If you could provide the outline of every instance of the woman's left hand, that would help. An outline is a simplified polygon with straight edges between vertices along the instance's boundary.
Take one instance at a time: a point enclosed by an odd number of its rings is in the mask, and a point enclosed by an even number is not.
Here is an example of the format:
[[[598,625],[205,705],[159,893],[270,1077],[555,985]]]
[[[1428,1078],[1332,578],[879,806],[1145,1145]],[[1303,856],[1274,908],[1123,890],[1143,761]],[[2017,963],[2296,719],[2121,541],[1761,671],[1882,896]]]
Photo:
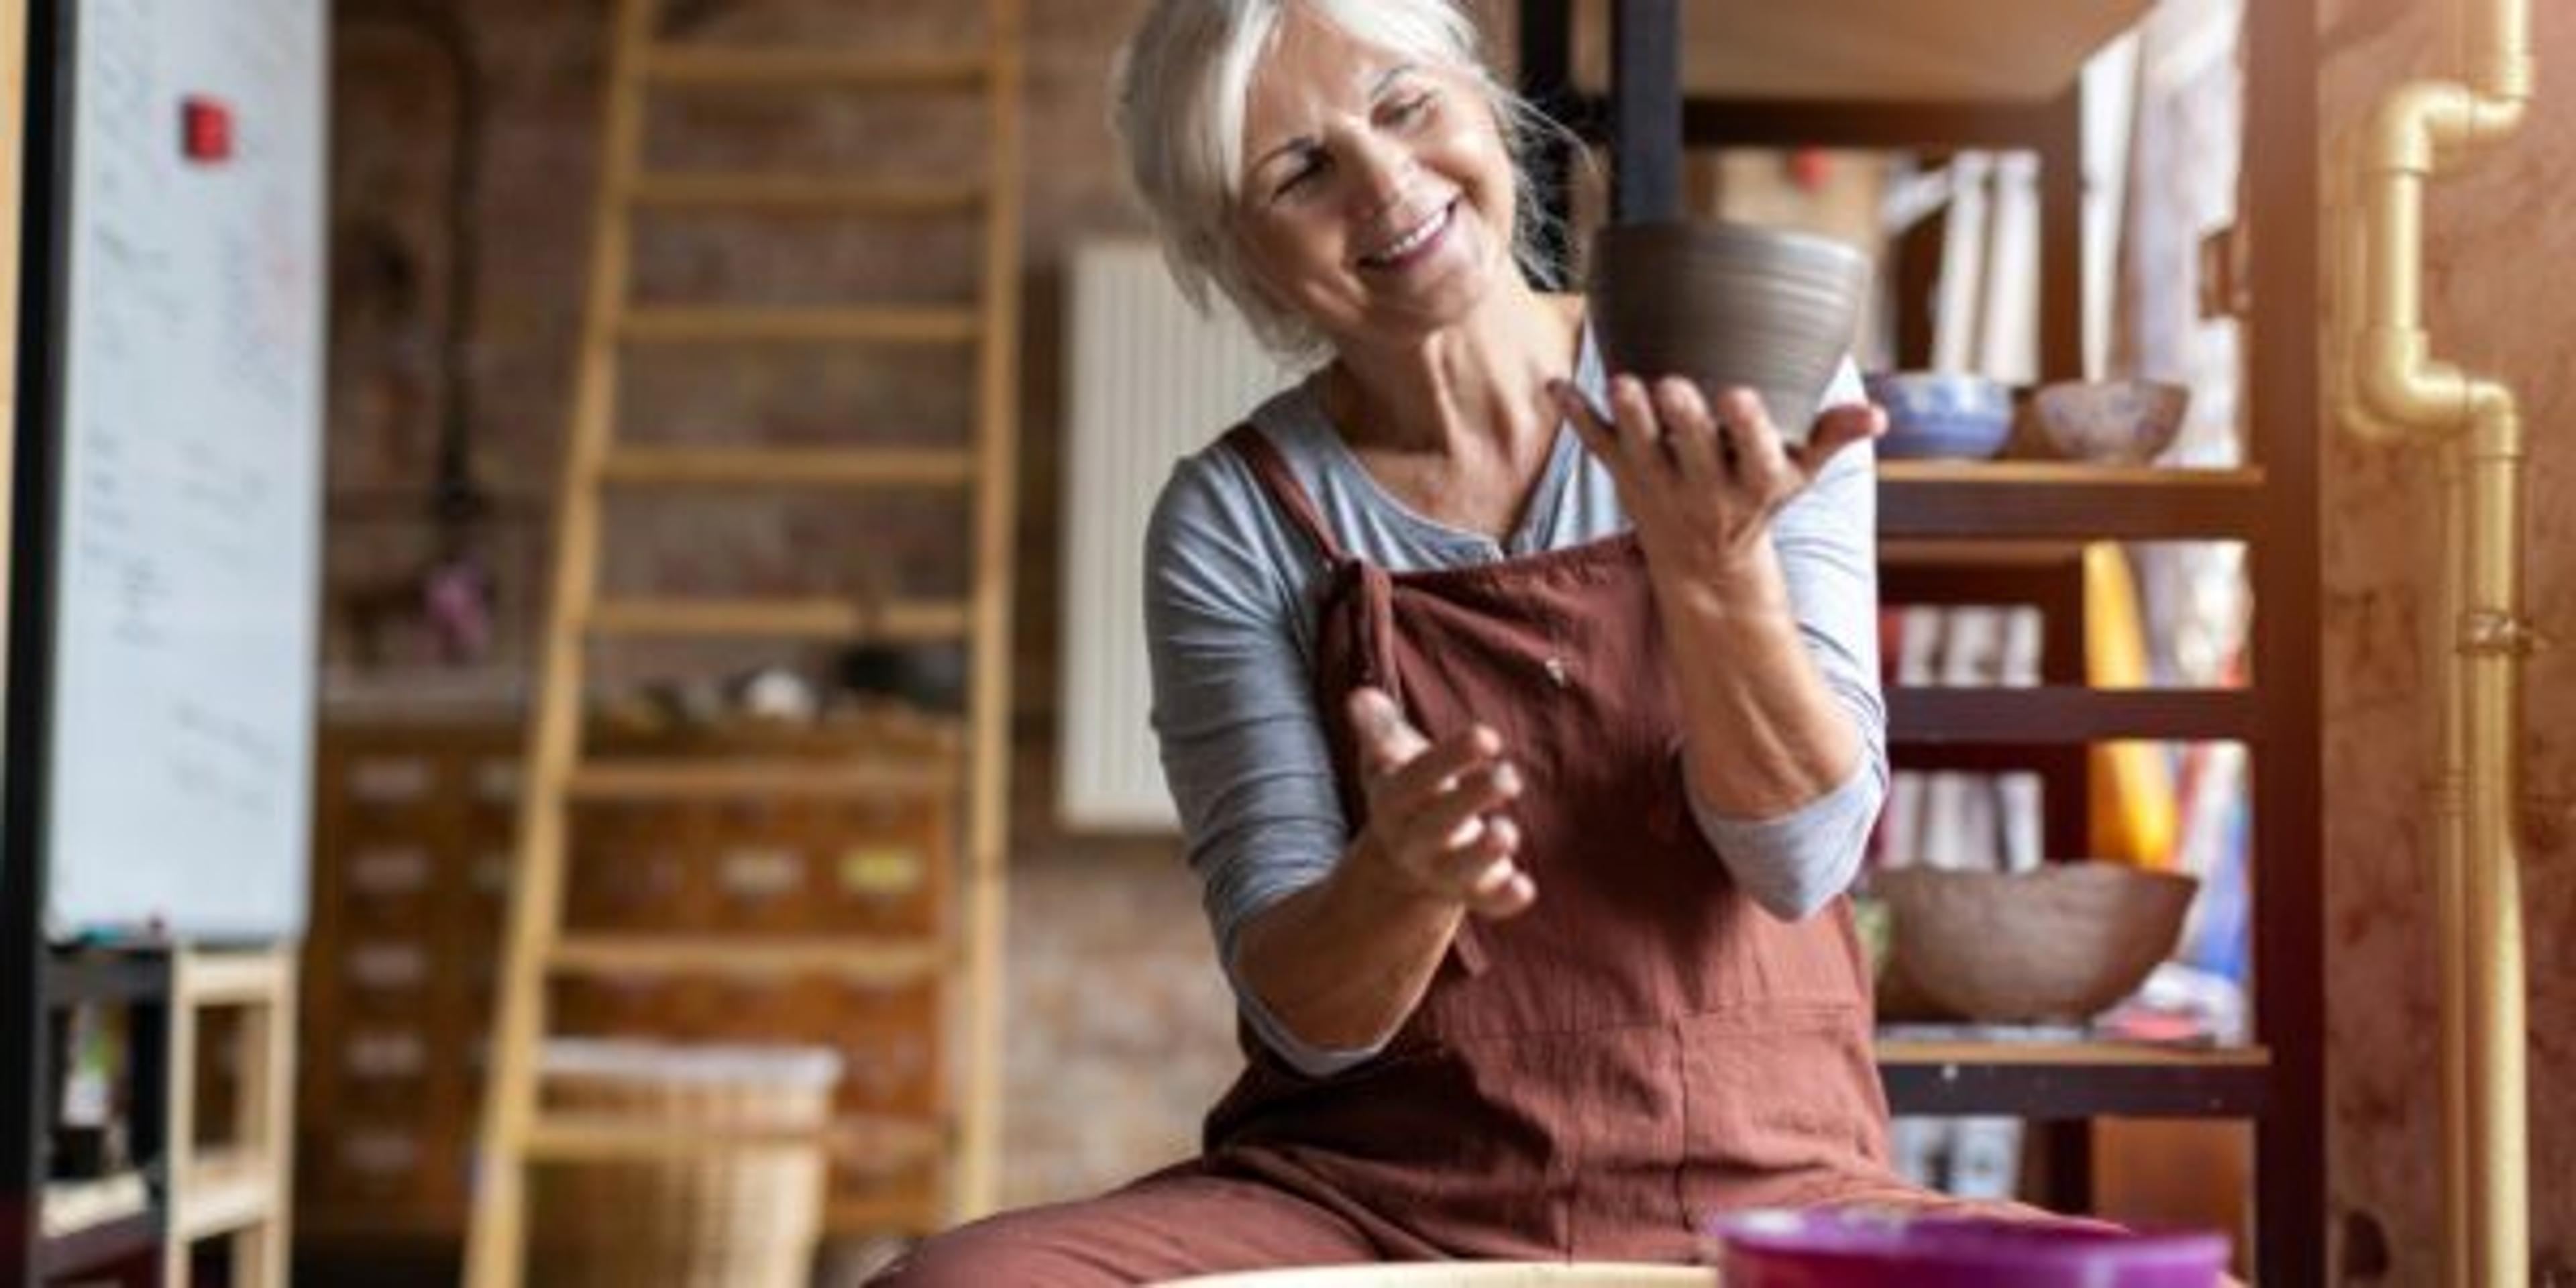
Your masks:
[[[1885,413],[1868,404],[1837,406],[1820,415],[1806,444],[1795,448],[1784,442],[1755,391],[1737,386],[1722,392],[1713,411],[1694,381],[1678,377],[1661,377],[1652,385],[1622,374],[1609,381],[1610,422],[1606,423],[1571,381],[1552,381],[1549,389],[1592,453],[1607,466],[1657,576],[1722,581],[1757,572],[1769,558],[1768,535],[1771,516],[1819,475],[1836,452],[1884,432]]]

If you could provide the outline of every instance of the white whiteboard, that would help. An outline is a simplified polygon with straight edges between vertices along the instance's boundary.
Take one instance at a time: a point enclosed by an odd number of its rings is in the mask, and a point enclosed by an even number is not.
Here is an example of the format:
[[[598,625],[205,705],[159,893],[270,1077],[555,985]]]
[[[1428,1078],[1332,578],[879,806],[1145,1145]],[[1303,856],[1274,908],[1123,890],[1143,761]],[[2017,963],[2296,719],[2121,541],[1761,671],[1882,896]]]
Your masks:
[[[315,680],[323,361],[326,44],[324,0],[88,0],[68,6],[74,47],[64,248],[62,471],[46,837],[49,930],[57,934],[153,928],[184,938],[265,938],[298,933],[304,920]],[[195,96],[223,105],[232,119],[230,159],[192,163],[182,149],[182,103]]]

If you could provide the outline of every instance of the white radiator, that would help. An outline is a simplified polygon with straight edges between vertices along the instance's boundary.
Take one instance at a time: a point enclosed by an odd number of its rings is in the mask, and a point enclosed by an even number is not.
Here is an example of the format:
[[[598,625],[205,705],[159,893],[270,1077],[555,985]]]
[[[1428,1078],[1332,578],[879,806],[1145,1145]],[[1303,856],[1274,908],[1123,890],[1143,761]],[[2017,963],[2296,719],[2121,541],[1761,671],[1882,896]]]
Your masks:
[[[1150,688],[1142,621],[1142,542],[1150,511],[1176,459],[1204,446],[1291,378],[1227,309],[1203,318],[1178,295],[1156,248],[1146,242],[1120,241],[1080,245],[1072,256],[1068,327],[1071,408],[1065,466],[1061,724],[1058,747],[1060,820],[1069,830],[1166,832],[1177,826],[1149,724]]]

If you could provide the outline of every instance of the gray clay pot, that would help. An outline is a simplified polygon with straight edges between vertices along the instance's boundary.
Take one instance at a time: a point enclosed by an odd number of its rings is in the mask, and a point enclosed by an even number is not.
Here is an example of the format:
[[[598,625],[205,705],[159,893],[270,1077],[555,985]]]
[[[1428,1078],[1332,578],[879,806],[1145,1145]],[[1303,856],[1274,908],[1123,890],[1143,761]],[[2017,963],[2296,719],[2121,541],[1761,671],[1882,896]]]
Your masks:
[[[1594,238],[1588,296],[1590,317],[1606,365],[1613,374],[1690,376],[1711,399],[1730,385],[1756,388],[1786,442],[1804,443],[1833,374],[1848,352],[1871,274],[1868,260],[1855,249],[1824,237],[1740,224],[1681,220],[1604,226]]]

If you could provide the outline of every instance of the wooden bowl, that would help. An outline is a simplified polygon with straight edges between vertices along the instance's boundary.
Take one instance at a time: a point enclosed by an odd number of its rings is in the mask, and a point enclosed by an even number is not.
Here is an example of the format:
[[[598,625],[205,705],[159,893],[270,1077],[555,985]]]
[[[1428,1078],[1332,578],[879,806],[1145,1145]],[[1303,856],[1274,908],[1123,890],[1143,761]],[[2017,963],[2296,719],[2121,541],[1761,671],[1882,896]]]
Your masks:
[[[1605,226],[1595,235],[1590,261],[1589,314],[1606,367],[1614,374],[1690,377],[1711,397],[1737,384],[1756,389],[1784,441],[1802,445],[1810,432],[1822,397],[1850,348],[1871,269],[1861,252],[1828,238],[1742,224],[1670,220]]]
[[[2174,949],[2198,885],[2194,878],[2110,863],[2086,861],[2050,864],[2032,872],[2013,874],[1914,867],[1883,870],[1872,876],[1872,890],[1887,901],[1891,914],[1891,969],[1929,1004],[1967,1020],[2000,1023],[2086,1020],[2131,994]]]

